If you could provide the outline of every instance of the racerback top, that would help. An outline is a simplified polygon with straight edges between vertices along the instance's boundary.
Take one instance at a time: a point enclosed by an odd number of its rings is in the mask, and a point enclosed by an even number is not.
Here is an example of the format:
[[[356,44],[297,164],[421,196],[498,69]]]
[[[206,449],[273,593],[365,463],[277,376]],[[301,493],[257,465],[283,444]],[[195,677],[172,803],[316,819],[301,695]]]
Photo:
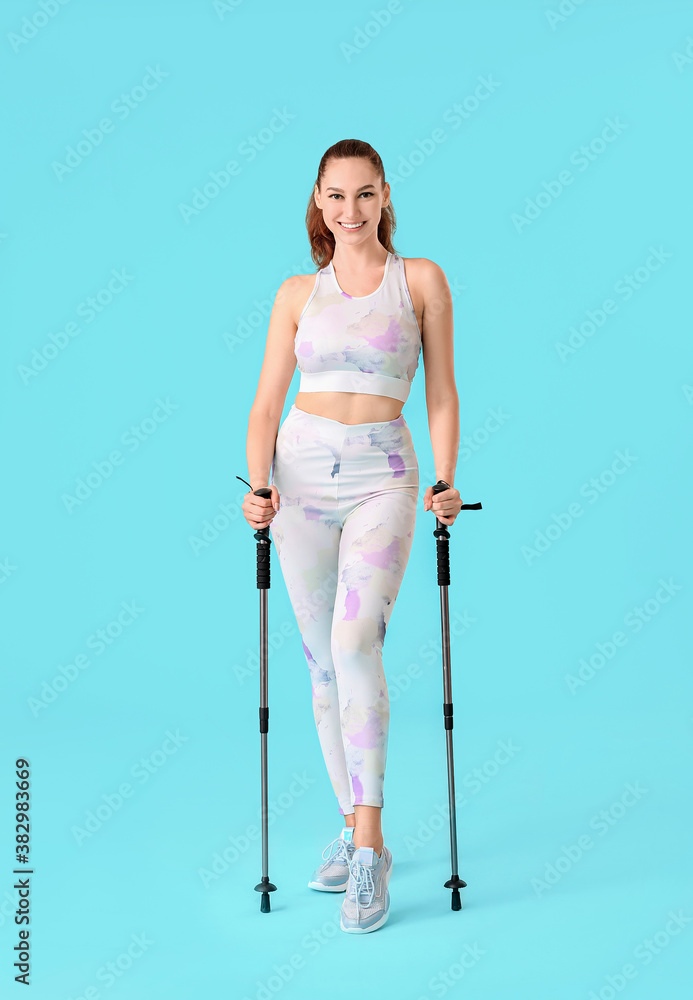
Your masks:
[[[300,316],[296,334],[294,351],[301,374],[299,391],[346,391],[384,395],[406,401],[419,361],[422,339],[406,280],[403,261],[399,255],[388,252],[383,278],[378,289],[366,296],[350,296],[340,288],[331,262],[317,272],[313,290]]]

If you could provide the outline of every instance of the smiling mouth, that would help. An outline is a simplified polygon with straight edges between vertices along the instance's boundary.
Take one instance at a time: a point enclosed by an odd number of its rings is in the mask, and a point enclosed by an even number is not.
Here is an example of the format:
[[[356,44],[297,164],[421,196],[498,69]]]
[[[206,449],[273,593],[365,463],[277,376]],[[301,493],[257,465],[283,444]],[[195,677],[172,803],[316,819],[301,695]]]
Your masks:
[[[365,223],[363,222],[355,224],[345,224],[340,221],[338,224],[344,229],[348,231],[354,231],[360,229]]]

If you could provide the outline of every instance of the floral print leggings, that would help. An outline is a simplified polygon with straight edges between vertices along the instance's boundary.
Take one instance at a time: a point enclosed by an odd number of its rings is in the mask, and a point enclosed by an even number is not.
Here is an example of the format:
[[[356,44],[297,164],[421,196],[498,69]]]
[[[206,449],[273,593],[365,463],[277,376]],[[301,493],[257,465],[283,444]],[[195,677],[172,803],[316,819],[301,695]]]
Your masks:
[[[353,813],[355,805],[382,806],[389,722],[389,696],[381,657],[386,630],[410,554],[414,533],[419,483],[419,468],[409,427],[402,415],[391,421],[348,425],[292,406],[277,434],[271,477],[280,494],[280,508],[269,526],[300,633],[311,679],[314,718],[329,777],[343,815]]]

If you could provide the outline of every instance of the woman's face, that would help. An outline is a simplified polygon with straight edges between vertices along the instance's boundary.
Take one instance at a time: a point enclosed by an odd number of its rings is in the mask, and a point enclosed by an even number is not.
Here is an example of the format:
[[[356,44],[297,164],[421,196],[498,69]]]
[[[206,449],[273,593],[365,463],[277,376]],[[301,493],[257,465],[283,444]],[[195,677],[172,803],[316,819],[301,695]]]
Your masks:
[[[382,210],[389,204],[390,187],[387,183],[381,188],[379,176],[367,159],[353,157],[329,161],[325,171],[320,192],[316,185],[314,195],[316,204],[323,212],[324,222],[337,241],[347,245],[359,244],[377,238],[377,232]],[[349,224],[356,224],[355,228],[349,228]]]

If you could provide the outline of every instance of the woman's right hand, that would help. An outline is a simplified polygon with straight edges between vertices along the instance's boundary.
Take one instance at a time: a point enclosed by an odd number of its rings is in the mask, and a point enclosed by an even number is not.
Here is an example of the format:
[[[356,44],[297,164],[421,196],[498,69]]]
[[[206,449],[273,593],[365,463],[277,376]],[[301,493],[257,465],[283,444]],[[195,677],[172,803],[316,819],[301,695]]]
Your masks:
[[[246,493],[242,505],[243,513],[249,525],[255,530],[262,529],[270,524],[278,510],[280,505],[280,498],[278,490],[274,484],[268,487],[271,491],[271,497],[264,497],[258,496],[251,490]]]

